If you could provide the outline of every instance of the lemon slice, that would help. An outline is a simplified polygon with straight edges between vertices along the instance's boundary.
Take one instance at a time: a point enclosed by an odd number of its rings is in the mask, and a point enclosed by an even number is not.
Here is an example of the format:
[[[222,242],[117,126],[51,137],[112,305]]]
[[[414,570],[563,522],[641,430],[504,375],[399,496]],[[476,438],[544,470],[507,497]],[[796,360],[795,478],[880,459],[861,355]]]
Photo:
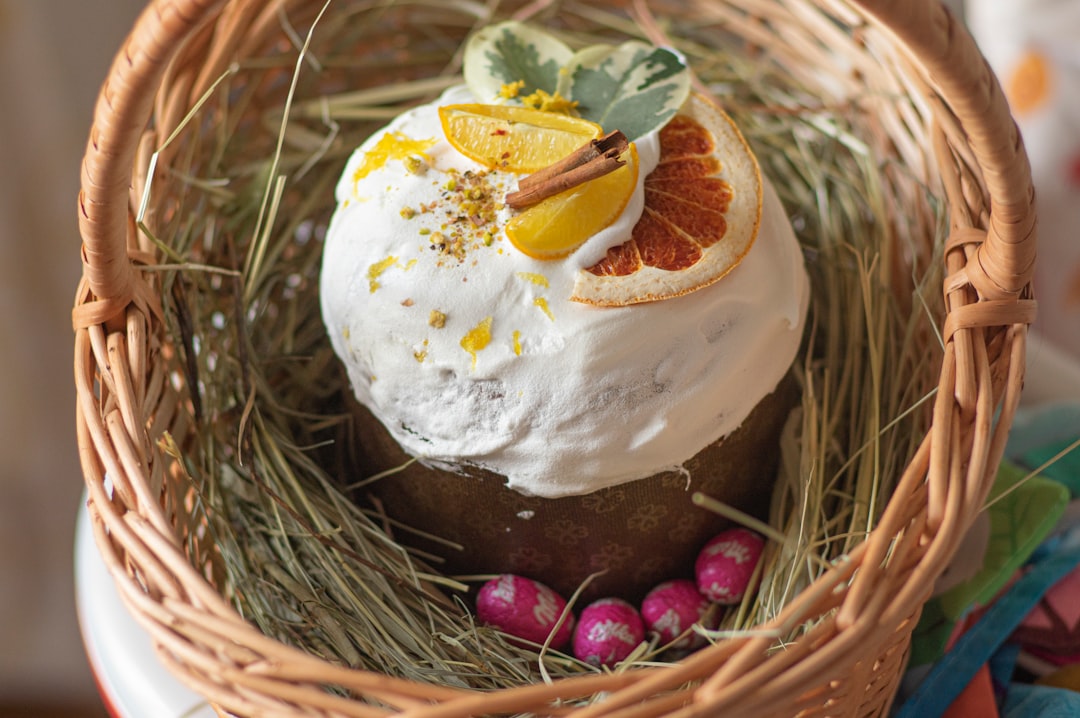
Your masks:
[[[595,234],[609,225],[618,217],[626,206],[637,184],[639,163],[636,148],[632,143],[621,158],[626,164],[613,171],[548,198],[518,214],[508,222],[505,229],[508,239],[518,250],[531,257],[539,259],[556,259],[567,255]]]
[[[601,129],[599,125],[586,120],[556,113],[515,106],[475,104],[457,104],[439,107],[440,122],[449,143],[465,156],[490,168],[522,173],[530,173],[550,165],[566,156],[590,140],[600,137]]]

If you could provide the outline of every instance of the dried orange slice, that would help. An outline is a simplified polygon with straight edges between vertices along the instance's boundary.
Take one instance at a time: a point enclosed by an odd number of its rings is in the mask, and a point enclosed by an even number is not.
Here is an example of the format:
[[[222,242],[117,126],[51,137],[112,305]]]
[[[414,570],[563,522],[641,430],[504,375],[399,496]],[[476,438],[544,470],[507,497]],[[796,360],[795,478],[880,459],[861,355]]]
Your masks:
[[[449,143],[465,156],[490,168],[522,173],[531,173],[554,163],[601,134],[600,126],[590,121],[557,113],[516,106],[475,104],[458,104],[439,107],[440,122]]]
[[[620,157],[626,164],[611,172],[550,197],[523,211],[508,222],[505,231],[510,242],[520,251],[535,259],[556,259],[567,255],[595,234],[615,221],[626,206],[637,184],[639,164],[636,147],[632,144]]]
[[[612,249],[596,264],[578,273],[571,299],[581,302],[601,306],[620,306],[680,296],[713,283],[737,266],[756,239],[761,219],[762,181],[756,159],[731,118],[703,95],[691,94],[683,108],[660,132],[660,157],[658,165],[644,180],[646,206],[628,241]]]

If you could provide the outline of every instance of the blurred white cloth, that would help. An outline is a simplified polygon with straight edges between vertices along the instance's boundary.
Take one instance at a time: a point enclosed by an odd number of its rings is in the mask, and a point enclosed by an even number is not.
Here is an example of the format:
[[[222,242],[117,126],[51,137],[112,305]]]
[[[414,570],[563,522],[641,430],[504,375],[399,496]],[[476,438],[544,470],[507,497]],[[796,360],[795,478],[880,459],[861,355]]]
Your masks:
[[[1023,137],[1032,167],[1039,221],[1038,259],[1034,285],[1040,310],[1036,328],[1043,336],[1075,357],[1080,357],[1080,0],[966,0],[967,24],[1004,88]]]

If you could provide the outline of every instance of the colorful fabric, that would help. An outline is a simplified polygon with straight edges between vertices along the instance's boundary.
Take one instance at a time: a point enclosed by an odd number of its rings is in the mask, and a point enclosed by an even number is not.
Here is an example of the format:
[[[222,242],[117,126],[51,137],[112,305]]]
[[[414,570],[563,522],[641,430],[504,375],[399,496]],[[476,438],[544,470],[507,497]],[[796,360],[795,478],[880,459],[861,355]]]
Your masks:
[[[989,667],[984,665],[958,697],[946,710],[943,714],[943,718],[999,718],[999,713]]]
[[[1080,693],[1058,688],[1020,684],[1015,684],[1011,687],[1001,712],[1002,718],[1075,718],[1080,715]]]
[[[896,712],[895,718],[934,718],[942,715],[982,668],[993,656],[1024,618],[1038,603],[1047,590],[1080,564],[1080,530],[1052,551],[1044,552],[1007,591],[995,600],[976,623],[956,641],[955,645],[941,658]]]
[[[1064,688],[1075,692],[1080,693],[1080,661],[1077,661],[1035,681],[1036,684],[1051,687]]]
[[[1041,650],[1039,655],[1053,661],[1053,656],[1059,657],[1062,664],[1080,660],[1080,592],[1080,570],[1074,570],[1057,583],[1046,593],[1013,634],[1012,639],[1031,649],[1033,647]]]
[[[1005,455],[1010,460],[1001,466],[987,513],[991,530],[982,532],[986,547],[963,544],[953,563],[975,560],[979,565],[966,580],[955,582],[926,605],[912,643],[912,654],[896,714],[897,718],[947,716],[951,718],[980,718],[987,713],[986,671],[1000,718],[1080,716],[1080,694],[1063,688],[1080,689],[1080,650],[1073,650],[1080,628],[1080,505],[1076,490],[1080,485],[1077,469],[1058,455],[1080,437],[1080,405],[1064,404],[1020,411],[1014,421]],[[1021,681],[1037,662],[1046,685],[1033,686]],[[1080,459],[1076,450],[1066,458]],[[1047,467],[1046,458],[1058,457]]]

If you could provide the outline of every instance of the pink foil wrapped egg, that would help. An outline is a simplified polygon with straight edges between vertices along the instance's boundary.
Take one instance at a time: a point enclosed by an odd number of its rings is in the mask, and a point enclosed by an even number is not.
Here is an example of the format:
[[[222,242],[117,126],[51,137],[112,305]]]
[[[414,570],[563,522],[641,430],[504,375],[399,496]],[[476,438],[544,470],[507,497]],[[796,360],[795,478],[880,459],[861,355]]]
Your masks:
[[[540,645],[546,641],[565,610],[566,601],[549,587],[533,580],[512,574],[503,574],[484,584],[479,591],[476,602],[477,617],[484,623],[493,626],[510,635]],[[560,649],[568,643],[573,631],[573,616],[568,614],[551,641],[550,647]]]
[[[734,528],[720,533],[708,542],[699,554],[695,564],[697,587],[705,597],[723,605],[730,605],[739,603],[750,586],[751,579],[764,549],[764,540],[759,534],[744,528]]]
[[[595,666],[611,666],[626,658],[644,639],[644,624],[637,610],[627,602],[616,598],[605,598],[592,603],[582,611],[573,638],[573,653],[578,659]]]
[[[694,581],[683,579],[678,579],[659,584],[648,593],[642,602],[641,613],[646,629],[656,633],[660,640],[660,645],[679,650],[694,650],[706,644],[708,639],[697,633],[691,632],[679,639],[679,637],[697,623],[701,623],[708,615],[711,603],[698,589]],[[715,627],[703,624],[707,628]]]

